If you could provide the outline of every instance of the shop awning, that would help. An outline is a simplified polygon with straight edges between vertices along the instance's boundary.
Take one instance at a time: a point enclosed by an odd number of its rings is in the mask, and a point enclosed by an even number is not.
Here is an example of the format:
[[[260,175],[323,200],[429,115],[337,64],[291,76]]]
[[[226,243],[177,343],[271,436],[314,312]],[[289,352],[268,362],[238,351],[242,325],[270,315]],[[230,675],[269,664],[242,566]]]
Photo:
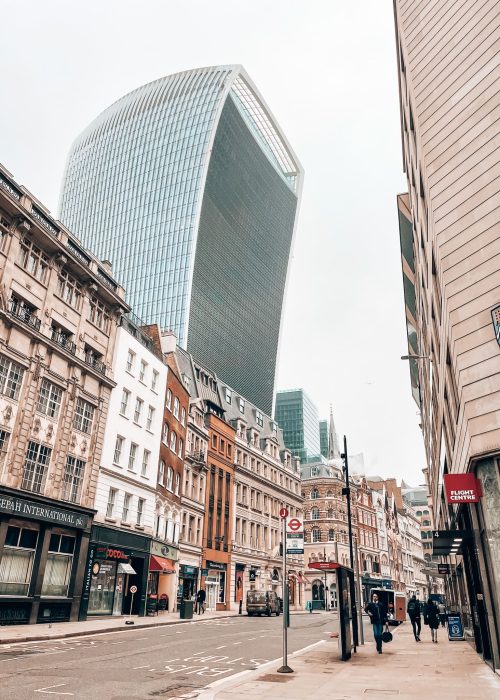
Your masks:
[[[175,573],[175,566],[173,560],[163,558],[158,556],[150,555],[150,561],[149,570],[154,572],[156,571],[161,572],[165,574],[171,574]]]
[[[435,530],[433,533],[433,556],[447,556],[451,554],[462,554],[462,544],[471,538],[472,534],[471,532],[463,530]]]
[[[131,574],[135,576],[136,572],[133,568],[130,563],[123,563],[119,562],[118,567],[117,573]]]

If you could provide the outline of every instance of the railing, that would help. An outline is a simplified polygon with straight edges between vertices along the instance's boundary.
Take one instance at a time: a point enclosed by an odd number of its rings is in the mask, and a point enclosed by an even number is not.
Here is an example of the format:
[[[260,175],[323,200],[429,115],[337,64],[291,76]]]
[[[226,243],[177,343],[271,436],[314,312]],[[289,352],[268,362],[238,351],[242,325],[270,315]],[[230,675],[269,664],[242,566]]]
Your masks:
[[[91,353],[84,353],[84,359],[87,364],[102,374],[106,375],[106,368],[105,364]]]
[[[104,271],[99,268],[97,270],[97,274],[101,282],[111,290],[114,292],[118,291],[117,290],[117,286],[113,281]]]
[[[76,356],[76,351],[77,347],[75,343],[68,339],[68,336],[61,332],[53,329],[51,336],[52,340],[72,354]]]
[[[21,194],[19,190],[13,185],[2,175],[0,175],[0,187],[9,193],[15,200],[20,200]]]
[[[16,301],[11,302],[10,310],[11,314],[39,332],[41,325],[41,320],[29,309]]]
[[[57,238],[59,237],[59,230],[54,227],[51,223],[39,210],[32,206],[31,213],[32,215],[38,222],[44,228],[52,235]]]
[[[186,454],[187,458],[191,459],[191,461],[203,464],[206,463],[206,455],[204,451],[197,451],[195,452]]]

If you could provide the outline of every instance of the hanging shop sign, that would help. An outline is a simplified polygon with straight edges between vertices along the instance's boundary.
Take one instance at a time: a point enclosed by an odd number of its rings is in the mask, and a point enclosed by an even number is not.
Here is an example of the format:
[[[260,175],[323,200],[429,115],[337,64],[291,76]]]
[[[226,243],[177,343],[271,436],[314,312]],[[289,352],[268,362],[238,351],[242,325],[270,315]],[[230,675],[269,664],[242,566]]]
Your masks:
[[[498,344],[500,345],[500,305],[492,310],[492,318],[495,335]]]
[[[438,562],[438,573],[441,574],[447,575],[450,574],[450,565],[448,564],[439,564]]]
[[[470,473],[464,474],[444,474],[444,481],[447,504],[478,503],[482,494],[480,485],[474,474]]]
[[[179,551],[177,548],[170,545],[167,545],[163,542],[156,540],[152,540],[150,547],[150,553],[157,556],[166,558],[174,561],[178,561]]]
[[[304,523],[303,519],[295,517],[288,517],[286,520],[286,554],[304,554]]]
[[[89,523],[89,518],[87,515],[72,511],[46,505],[13,496],[2,495],[0,498],[0,512],[19,517],[27,517],[70,527],[81,529],[86,529]]]

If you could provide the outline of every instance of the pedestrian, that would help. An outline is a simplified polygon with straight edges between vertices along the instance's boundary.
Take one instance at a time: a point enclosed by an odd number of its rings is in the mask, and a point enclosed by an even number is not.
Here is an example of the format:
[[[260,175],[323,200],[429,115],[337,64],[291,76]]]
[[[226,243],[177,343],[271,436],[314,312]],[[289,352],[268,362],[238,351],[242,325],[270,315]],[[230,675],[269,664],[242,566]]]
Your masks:
[[[206,594],[205,590],[201,587],[197,593],[196,599],[198,612],[198,615],[205,612],[205,606]]]
[[[429,598],[425,607],[424,618],[424,623],[430,627],[431,631],[432,643],[437,643],[437,631],[439,627],[439,618],[438,611],[437,607],[431,598]]]
[[[365,611],[369,615],[373,630],[376,646],[376,651],[380,654],[382,654],[382,637],[384,625],[388,628],[387,623],[387,612],[385,606],[379,600],[377,593],[373,593],[372,597],[372,601],[365,606]]]
[[[446,619],[447,615],[446,614],[446,608],[443,602],[438,603],[438,612],[440,621],[443,628],[445,627]]]
[[[413,631],[416,642],[420,642],[421,622],[421,604],[414,593],[408,603],[407,610],[412,626]]]

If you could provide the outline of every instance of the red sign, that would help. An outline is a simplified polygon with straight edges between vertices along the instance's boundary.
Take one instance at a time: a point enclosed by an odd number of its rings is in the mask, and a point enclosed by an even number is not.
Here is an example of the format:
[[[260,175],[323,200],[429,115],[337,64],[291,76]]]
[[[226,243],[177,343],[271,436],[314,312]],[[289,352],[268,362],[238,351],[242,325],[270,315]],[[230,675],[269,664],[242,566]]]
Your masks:
[[[479,502],[481,495],[481,490],[480,485],[473,473],[466,473],[464,474],[448,474],[444,475],[444,481],[447,504],[471,503],[475,503]]]
[[[284,518],[288,517],[288,510],[285,508],[281,508],[279,512],[281,518]]]
[[[295,518],[293,518],[289,520],[287,524],[287,528],[293,532],[295,532],[302,528],[302,523],[299,519]]]
[[[313,569],[320,570],[324,570],[328,571],[337,569],[341,566],[336,562],[327,562],[321,561],[319,562],[313,562],[308,565],[308,568]]]

